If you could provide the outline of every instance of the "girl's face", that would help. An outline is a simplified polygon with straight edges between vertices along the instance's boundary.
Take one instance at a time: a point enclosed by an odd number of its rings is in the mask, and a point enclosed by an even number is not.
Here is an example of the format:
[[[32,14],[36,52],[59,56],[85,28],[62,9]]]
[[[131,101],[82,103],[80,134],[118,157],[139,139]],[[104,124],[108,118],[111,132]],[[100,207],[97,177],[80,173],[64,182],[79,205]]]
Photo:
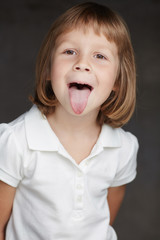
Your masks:
[[[78,115],[83,115],[95,111],[96,115],[99,111],[100,107],[106,100],[109,96],[112,90],[114,90],[114,86],[117,74],[119,63],[117,48],[113,42],[109,42],[103,34],[97,35],[92,28],[85,32],[81,29],[75,29],[59,37],[56,44],[52,57],[51,66],[51,72],[49,78],[54,92],[60,104],[56,108],[61,108],[71,114]]]

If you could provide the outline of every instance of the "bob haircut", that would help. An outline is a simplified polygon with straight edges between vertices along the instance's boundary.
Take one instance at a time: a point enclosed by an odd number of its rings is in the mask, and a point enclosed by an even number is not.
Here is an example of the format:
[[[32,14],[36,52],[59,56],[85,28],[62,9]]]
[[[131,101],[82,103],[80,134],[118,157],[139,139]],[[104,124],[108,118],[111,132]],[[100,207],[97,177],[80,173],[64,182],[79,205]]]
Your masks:
[[[118,50],[119,64],[119,68],[115,84],[115,91],[112,91],[110,95],[102,105],[98,114],[97,121],[101,124],[106,123],[115,128],[122,126],[129,121],[134,111],[136,98],[136,73],[134,55],[129,33],[126,24],[120,16],[107,7],[95,3],[87,2],[75,6],[69,9],[54,22],[43,42],[37,59],[36,68],[36,79],[35,94],[32,98],[32,102],[37,105],[41,112],[46,115],[54,112],[58,102],[51,86],[51,82],[46,78],[49,76],[51,67],[51,58],[57,39],[62,35],[77,28],[83,28],[85,32],[89,28],[93,28],[96,35],[104,34],[108,41],[113,42],[116,44]]]

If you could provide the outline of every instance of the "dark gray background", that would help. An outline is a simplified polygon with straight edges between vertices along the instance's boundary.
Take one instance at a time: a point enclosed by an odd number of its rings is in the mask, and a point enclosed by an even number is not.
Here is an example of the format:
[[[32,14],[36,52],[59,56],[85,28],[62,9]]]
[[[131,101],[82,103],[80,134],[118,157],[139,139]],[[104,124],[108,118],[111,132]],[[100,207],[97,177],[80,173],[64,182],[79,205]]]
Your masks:
[[[125,128],[133,133],[138,137],[140,145],[140,149],[138,157],[138,174],[136,180],[132,183],[128,185],[126,196],[114,225],[119,236],[119,240],[160,240],[160,220],[159,213],[160,207],[160,154],[159,137],[160,129],[159,125],[160,121],[159,105],[160,101],[160,0],[144,0],[140,1],[132,0],[105,0],[96,1],[107,5],[120,13],[127,23],[129,27],[136,58],[137,66],[138,96],[135,114],[130,122]],[[28,100],[28,95],[31,94],[34,84],[34,70],[36,57],[42,41],[51,24],[56,17],[65,10],[75,4],[83,1],[63,0],[54,1],[50,0],[1,0],[0,3],[0,122],[7,122],[12,120],[25,111],[30,108],[31,104]]]

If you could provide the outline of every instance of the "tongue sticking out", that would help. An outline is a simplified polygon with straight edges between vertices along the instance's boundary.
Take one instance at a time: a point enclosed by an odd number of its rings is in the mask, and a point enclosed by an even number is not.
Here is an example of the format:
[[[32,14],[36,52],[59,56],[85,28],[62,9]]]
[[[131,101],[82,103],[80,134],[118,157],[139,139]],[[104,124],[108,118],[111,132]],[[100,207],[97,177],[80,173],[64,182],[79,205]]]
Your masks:
[[[91,92],[91,87],[90,87],[86,85],[78,84],[74,84],[74,85],[69,87],[69,93],[70,101],[73,111],[77,114],[81,114],[84,110],[87,104],[89,96]]]

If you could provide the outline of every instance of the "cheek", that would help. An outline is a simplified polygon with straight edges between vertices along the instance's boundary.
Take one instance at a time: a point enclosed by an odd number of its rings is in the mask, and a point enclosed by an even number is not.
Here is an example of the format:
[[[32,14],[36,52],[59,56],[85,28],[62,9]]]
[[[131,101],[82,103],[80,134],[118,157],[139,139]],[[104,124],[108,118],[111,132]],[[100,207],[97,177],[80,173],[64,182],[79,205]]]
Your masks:
[[[54,76],[58,76],[60,71],[59,72],[59,67],[57,66],[59,66],[57,62],[53,62],[51,68],[51,79],[54,78],[56,77]]]
[[[57,80],[58,78],[58,80],[64,77],[65,77],[65,75],[67,72],[69,68],[67,63],[64,61],[56,61],[52,64],[51,71],[51,77],[55,79],[53,80]]]
[[[55,64],[52,66],[51,73],[51,82],[53,90],[55,90],[55,88],[56,88],[60,85],[61,81],[60,81],[62,77],[62,72],[60,68],[57,64]]]
[[[103,71],[105,72],[101,72],[101,78],[103,82],[103,84],[107,89],[108,87],[108,90],[113,88],[116,80],[116,76],[117,76],[116,72],[112,71]]]
[[[59,83],[58,79],[60,79],[59,70],[58,72],[54,66],[51,71],[51,82],[52,88],[55,93],[56,89],[60,88],[58,87]]]
[[[64,64],[60,63],[57,61],[56,61],[52,64],[51,73],[51,82],[52,88],[58,100],[58,96],[59,96],[63,95],[66,87],[65,80],[65,73],[66,73],[65,69],[66,69]]]
[[[109,73],[110,79],[110,84],[112,87],[113,88],[115,84],[116,79],[117,79],[118,70],[118,66],[117,65],[115,66],[111,69]]]

